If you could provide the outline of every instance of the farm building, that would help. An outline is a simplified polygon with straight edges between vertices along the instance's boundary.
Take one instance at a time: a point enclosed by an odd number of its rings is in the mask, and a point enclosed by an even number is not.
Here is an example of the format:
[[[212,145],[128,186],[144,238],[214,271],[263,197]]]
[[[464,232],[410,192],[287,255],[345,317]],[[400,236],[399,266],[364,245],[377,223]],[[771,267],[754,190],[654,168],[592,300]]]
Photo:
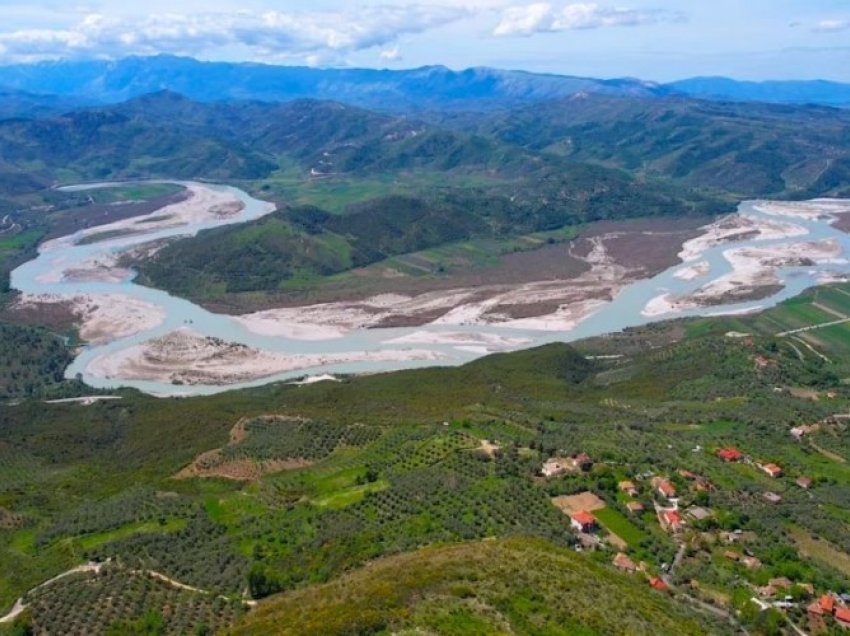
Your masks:
[[[580,532],[587,533],[594,532],[597,528],[597,519],[589,512],[583,510],[575,512],[571,516],[571,526],[576,530]]]
[[[732,447],[727,447],[717,451],[717,456],[727,462],[734,462],[739,461],[743,459],[744,455],[741,451],[736,448]]]

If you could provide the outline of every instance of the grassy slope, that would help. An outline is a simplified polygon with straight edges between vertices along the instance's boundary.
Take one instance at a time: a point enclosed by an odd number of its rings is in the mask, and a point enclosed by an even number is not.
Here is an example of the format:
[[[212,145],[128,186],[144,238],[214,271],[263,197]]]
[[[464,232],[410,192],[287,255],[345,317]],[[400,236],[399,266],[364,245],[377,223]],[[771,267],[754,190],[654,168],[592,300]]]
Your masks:
[[[429,548],[381,560],[326,584],[292,592],[265,601],[240,624],[225,633],[232,634],[293,634],[400,633],[483,634],[507,633],[544,634],[638,634],[671,633],[682,634],[723,633],[721,626],[701,621],[647,586],[545,541],[514,538]]]

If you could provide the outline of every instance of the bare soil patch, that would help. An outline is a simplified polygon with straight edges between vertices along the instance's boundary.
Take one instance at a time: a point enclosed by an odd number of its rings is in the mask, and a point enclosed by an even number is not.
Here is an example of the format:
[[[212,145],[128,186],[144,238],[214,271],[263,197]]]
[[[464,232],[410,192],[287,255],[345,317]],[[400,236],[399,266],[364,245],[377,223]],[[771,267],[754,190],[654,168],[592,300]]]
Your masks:
[[[621,221],[605,221],[593,224],[587,232],[581,234],[581,238],[587,240],[597,237],[604,237],[607,253],[616,264],[639,272],[647,278],[679,263],[678,253],[683,243],[702,234],[700,228],[714,219],[710,217],[683,217],[681,218],[656,218]],[[590,248],[576,246],[589,254]]]
[[[592,512],[606,507],[606,503],[592,492],[586,491],[573,495],[564,495],[552,498],[552,503],[567,515],[572,514],[582,510]]]
[[[487,440],[480,440],[480,444],[478,450],[485,453],[490,457],[494,457],[497,451],[502,448],[497,444],[495,444]]]
[[[69,300],[62,302],[46,302],[8,303],[0,312],[0,320],[29,325],[40,325],[59,332],[66,333],[76,328],[80,321],[73,301]]]
[[[256,481],[265,475],[290,470],[302,468],[312,465],[311,461],[302,458],[266,460],[258,461],[247,458],[236,460],[225,460],[220,450],[213,450],[201,455],[188,466],[176,474],[174,478],[178,479],[199,478],[222,478],[237,481]]]
[[[69,235],[83,229],[111,223],[135,217],[148,215],[163,207],[184,201],[189,198],[190,192],[185,189],[178,193],[162,196],[139,202],[115,204],[98,204],[64,210],[54,214],[54,220],[51,225],[51,230],[44,240],[48,240]]]
[[[229,459],[224,456],[223,449],[219,448],[202,453],[187,466],[174,475],[174,479],[205,478],[221,478],[239,481],[256,481],[264,475],[311,466],[312,462],[303,458],[285,458],[259,461],[248,458]],[[247,438],[246,424],[253,419],[242,418],[232,428],[229,435],[228,446],[234,446]],[[268,415],[261,418],[266,421],[277,422],[304,422],[304,418],[278,415]]]
[[[500,255],[494,265],[464,268],[441,275],[432,274],[433,263],[413,254],[397,257],[408,265],[423,270],[423,276],[408,275],[395,271],[391,277],[386,275],[386,262],[357,270],[354,277],[323,281],[313,288],[279,294],[232,294],[220,299],[200,302],[205,308],[221,313],[236,314],[311,304],[360,301],[376,295],[394,293],[415,296],[434,291],[498,285],[513,286],[535,282],[572,280],[588,273],[592,266],[586,259],[593,252],[595,239],[603,239],[606,250],[613,264],[623,266],[641,277],[653,275],[679,262],[677,255],[685,241],[700,235],[699,228],[712,221],[713,217],[687,217],[683,218],[655,218],[620,221],[602,221],[591,224],[573,241],[542,245],[536,249]],[[399,316],[378,325],[382,327],[417,326],[427,323],[407,316]],[[531,316],[527,314],[515,318]]]
[[[0,529],[13,529],[21,527],[24,522],[24,517],[21,515],[8,510],[2,506],[0,506]]]

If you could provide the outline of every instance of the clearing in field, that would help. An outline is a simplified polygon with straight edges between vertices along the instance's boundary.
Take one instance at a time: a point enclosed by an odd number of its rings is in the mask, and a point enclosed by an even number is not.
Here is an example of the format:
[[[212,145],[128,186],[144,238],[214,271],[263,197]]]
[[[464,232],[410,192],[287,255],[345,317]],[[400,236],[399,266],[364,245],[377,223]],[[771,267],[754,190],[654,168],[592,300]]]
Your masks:
[[[564,495],[552,498],[552,503],[567,515],[572,514],[582,510],[591,512],[605,507],[606,503],[596,495],[594,493],[586,491],[575,495]]]
[[[267,474],[302,468],[312,465],[312,461],[302,457],[272,458],[262,459],[246,456],[229,457],[225,451],[236,446],[247,439],[246,425],[249,420],[244,418],[237,422],[230,433],[230,439],[227,447],[212,450],[201,454],[173,477],[177,479],[200,478],[221,478],[239,481],[255,481]],[[263,419],[272,422],[303,422],[302,418],[294,418],[282,416],[267,416]]]
[[[850,576],[850,556],[827,542],[816,538],[803,529],[797,526],[789,526],[788,530],[791,535],[801,554],[837,570],[846,576]]]

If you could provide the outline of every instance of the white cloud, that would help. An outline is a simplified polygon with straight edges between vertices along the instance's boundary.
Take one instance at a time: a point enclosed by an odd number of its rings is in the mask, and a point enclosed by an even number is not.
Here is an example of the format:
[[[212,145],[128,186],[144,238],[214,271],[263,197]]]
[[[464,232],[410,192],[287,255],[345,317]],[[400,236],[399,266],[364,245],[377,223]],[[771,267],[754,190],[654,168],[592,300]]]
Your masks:
[[[548,3],[535,3],[526,5],[513,6],[506,9],[494,31],[495,36],[527,36],[543,32],[556,32],[579,29],[592,29],[617,26],[635,26],[682,20],[681,14],[658,10],[643,10],[624,8],[603,7],[596,3],[574,3],[558,8]]]
[[[829,19],[820,21],[815,27],[814,30],[820,32],[838,32],[850,29],[850,20]]]
[[[26,61],[71,57],[117,57],[133,54],[144,55],[162,53],[197,55],[212,52],[227,47],[240,49],[256,58],[297,58],[310,62],[342,56],[356,51],[392,44],[400,35],[421,33],[459,20],[471,14],[469,9],[457,6],[415,4],[409,5],[364,6],[355,12],[215,12],[188,14],[164,13],[137,18],[116,17],[95,13],[86,16],[71,27],[55,29],[24,29],[0,33],[0,54],[6,61]]]
[[[386,49],[380,52],[379,57],[381,60],[388,61],[399,61],[403,59],[403,56],[398,46],[394,46],[394,47]]]
[[[494,30],[494,35],[498,36],[521,35],[529,35],[536,32],[553,30],[554,20],[554,12],[552,6],[546,3],[535,3],[528,5],[511,7],[505,10],[499,23]]]

